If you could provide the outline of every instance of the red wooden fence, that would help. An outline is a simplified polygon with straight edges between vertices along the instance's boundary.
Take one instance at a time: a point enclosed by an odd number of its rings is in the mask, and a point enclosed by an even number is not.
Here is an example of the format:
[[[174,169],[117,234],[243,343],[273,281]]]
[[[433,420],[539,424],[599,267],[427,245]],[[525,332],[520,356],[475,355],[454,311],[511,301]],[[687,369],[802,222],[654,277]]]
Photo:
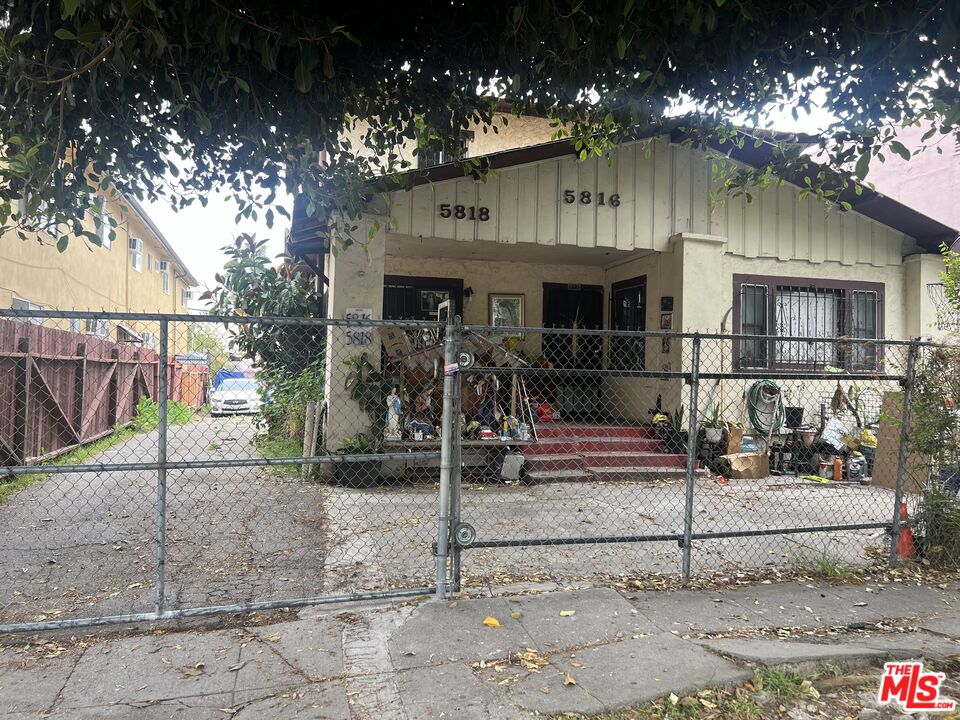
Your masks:
[[[18,464],[34,462],[108,435],[116,425],[130,423],[141,397],[157,398],[159,382],[160,355],[154,350],[100,339],[94,336],[0,318],[0,464]],[[205,386],[208,369],[168,362],[169,396],[173,401],[184,397],[184,388],[191,388],[184,400],[196,408],[203,403],[203,393],[195,390],[196,383]],[[184,383],[183,375],[190,375],[190,380]]]

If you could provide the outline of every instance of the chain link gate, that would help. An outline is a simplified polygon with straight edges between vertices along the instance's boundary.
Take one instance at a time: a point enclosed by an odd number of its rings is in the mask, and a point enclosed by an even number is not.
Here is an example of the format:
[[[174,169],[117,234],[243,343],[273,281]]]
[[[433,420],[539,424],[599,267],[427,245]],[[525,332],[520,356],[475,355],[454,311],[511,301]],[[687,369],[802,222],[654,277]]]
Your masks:
[[[911,399],[919,342],[696,333],[606,331],[585,329],[457,326],[454,354],[461,379],[450,389],[457,418],[464,397],[466,432],[454,433],[456,466],[450,489],[447,576],[438,575],[439,589],[528,582],[614,581],[643,574],[679,575],[686,585],[694,575],[813,566],[822,560],[861,565],[872,554],[896,564],[901,526],[901,506],[906,498],[912,515],[920,495],[905,496]],[[745,435],[754,443],[749,454],[763,459],[764,469],[733,470],[720,465],[734,438]],[[500,448],[480,447],[468,429],[471,416],[503,437]],[[899,398],[899,417],[889,419],[883,429],[895,432],[877,457],[876,435],[886,403]],[[758,388],[775,388],[777,417],[766,424],[754,398]],[[761,365],[741,358],[758,343],[769,349],[769,361]],[[875,470],[882,474],[882,487],[869,481]],[[843,465],[834,479],[836,459]]]
[[[412,448],[391,442],[386,400],[402,381],[394,364],[381,351],[387,341],[425,348],[441,341],[440,323],[42,311],[0,311],[0,503],[1,575],[0,632],[65,628],[295,607],[325,603],[434,594],[431,543],[436,528],[439,443]]]
[[[912,520],[931,469],[910,456],[910,421],[916,368],[942,349],[920,343],[762,336],[465,326],[455,317],[445,323],[0,310],[0,589],[0,631],[42,630],[292,607],[351,600],[436,595],[521,582],[607,582],[650,573],[684,579],[712,573],[787,567],[833,554],[845,562],[862,562],[872,547],[896,562],[904,502]],[[761,446],[764,470],[721,467],[735,440]],[[861,446],[863,457],[827,445],[827,438]],[[879,447],[871,450],[869,428],[877,428]],[[837,478],[831,457],[844,456]]]

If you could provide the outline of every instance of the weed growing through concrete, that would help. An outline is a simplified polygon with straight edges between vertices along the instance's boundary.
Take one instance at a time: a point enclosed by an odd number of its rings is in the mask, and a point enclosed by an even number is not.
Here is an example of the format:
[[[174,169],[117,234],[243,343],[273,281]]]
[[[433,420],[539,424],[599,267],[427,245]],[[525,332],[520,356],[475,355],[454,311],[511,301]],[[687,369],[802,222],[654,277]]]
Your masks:
[[[822,579],[833,582],[847,582],[857,574],[857,569],[847,564],[839,557],[826,553],[814,555],[806,555],[798,557],[794,560],[794,570],[813,578]]]

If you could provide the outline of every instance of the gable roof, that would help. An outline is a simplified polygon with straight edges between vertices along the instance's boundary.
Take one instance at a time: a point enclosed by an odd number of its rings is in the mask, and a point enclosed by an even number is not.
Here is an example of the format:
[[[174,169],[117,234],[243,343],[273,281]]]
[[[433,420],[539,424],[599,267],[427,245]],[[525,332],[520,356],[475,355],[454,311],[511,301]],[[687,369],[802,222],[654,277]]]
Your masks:
[[[915,239],[921,248],[938,253],[941,243],[951,244],[960,232],[906,205],[863,185],[859,195],[853,186],[841,191],[837,199],[850,204],[852,210]],[[564,139],[495,153],[475,158],[484,168],[501,169],[552,159],[578,155],[570,140]],[[710,144],[711,148],[741,163],[755,167],[763,166],[772,159],[777,145],[766,138],[806,145],[811,144],[808,136],[761,131],[757,133],[758,143],[745,143],[743,148]],[[464,177],[464,169],[453,162],[424,169],[411,170],[401,176],[409,178],[414,186]],[[682,142],[688,135],[683,126],[683,118],[678,118],[663,125],[632,135],[626,142],[634,141],[662,135],[669,135],[672,143]],[[403,190],[387,177],[371,181],[371,188],[377,191],[394,191]],[[807,186],[801,173],[782,179],[800,188]]]
[[[179,256],[165,236],[146,211],[135,198],[124,195],[123,200],[136,214],[138,218],[142,221],[155,236],[162,246],[169,254],[175,263],[182,268],[185,279],[190,286],[199,286],[200,284],[188,267]]]

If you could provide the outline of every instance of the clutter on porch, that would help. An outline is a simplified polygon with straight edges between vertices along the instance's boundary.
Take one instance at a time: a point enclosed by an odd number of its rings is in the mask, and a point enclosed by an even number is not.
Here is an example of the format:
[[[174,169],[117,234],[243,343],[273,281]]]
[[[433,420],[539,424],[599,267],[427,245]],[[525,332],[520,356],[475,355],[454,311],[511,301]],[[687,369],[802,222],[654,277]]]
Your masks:
[[[855,383],[845,389],[838,378],[830,403],[822,402],[816,415],[808,419],[806,407],[789,405],[781,386],[772,380],[761,379],[751,383],[744,393],[744,411],[751,434],[747,435],[742,423],[723,420],[719,405],[714,404],[707,411],[698,448],[698,457],[710,469],[727,478],[754,479],[775,475],[789,475],[817,482],[843,482],[869,484],[874,465],[880,416],[879,397],[870,399],[875,408],[867,407],[868,394]]]

